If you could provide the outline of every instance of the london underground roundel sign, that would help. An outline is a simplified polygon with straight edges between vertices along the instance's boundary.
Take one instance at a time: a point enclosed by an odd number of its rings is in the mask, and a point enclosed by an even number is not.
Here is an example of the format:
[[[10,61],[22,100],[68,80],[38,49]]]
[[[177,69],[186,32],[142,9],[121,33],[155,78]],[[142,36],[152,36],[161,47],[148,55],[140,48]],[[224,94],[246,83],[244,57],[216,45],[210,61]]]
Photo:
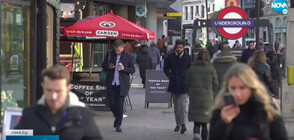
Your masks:
[[[237,39],[241,37],[245,34],[248,29],[248,27],[253,27],[254,23],[253,24],[253,20],[248,20],[248,16],[247,15],[241,8],[237,7],[228,7],[220,11],[220,12],[217,17],[218,20],[212,20],[212,27],[216,27],[220,34],[224,37],[228,39]]]

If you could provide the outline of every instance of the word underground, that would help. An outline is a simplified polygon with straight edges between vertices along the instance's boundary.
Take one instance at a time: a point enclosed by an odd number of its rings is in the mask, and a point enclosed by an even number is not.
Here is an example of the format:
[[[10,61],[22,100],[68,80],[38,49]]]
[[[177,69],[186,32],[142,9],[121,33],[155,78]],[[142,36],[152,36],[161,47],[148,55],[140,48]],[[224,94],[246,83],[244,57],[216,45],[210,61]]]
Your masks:
[[[222,20],[216,21],[216,20],[212,22],[213,27],[214,26],[225,27],[233,26],[234,27],[243,27],[252,26],[252,22],[250,21],[246,21],[230,20]]]

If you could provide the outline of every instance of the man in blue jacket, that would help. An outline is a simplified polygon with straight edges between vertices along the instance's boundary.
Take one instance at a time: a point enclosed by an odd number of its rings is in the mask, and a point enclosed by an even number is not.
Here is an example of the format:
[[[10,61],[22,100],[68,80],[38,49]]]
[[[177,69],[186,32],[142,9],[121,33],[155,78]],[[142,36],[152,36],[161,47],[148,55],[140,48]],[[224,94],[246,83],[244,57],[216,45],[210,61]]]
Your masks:
[[[184,52],[184,42],[181,40],[176,40],[175,49],[174,53],[170,53],[166,58],[164,62],[164,71],[170,81],[169,82],[168,90],[166,90],[172,94],[172,96],[174,105],[174,109],[176,124],[175,130],[173,131],[178,132],[181,130],[182,135],[186,130],[186,126],[185,125],[187,117],[187,111],[186,106],[187,98],[187,94],[190,90],[185,86],[185,82],[188,69],[191,65],[191,56],[190,56]]]
[[[107,71],[106,83],[107,91],[109,98],[109,105],[112,112],[115,117],[114,126],[116,128],[116,132],[122,132],[121,128],[123,116],[123,111],[124,99],[126,95],[127,97],[130,87],[130,74],[134,73],[135,69],[132,56],[129,54],[123,51],[125,45],[123,41],[118,39],[114,41],[114,50],[107,53],[103,62],[102,66],[105,71]]]

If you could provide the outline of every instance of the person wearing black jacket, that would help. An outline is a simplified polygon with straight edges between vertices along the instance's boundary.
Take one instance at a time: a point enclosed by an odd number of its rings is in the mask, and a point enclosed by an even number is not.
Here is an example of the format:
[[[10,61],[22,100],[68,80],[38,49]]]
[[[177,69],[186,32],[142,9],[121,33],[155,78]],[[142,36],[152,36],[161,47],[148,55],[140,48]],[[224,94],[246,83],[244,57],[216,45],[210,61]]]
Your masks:
[[[241,58],[241,62],[243,63],[247,63],[249,59],[253,54],[255,50],[254,42],[252,41],[250,41],[249,44],[248,49],[243,50]]]
[[[122,125],[123,115],[123,111],[124,99],[126,95],[127,97],[130,87],[130,74],[134,73],[135,69],[132,57],[131,55],[123,51],[124,47],[124,43],[123,41],[118,39],[114,41],[114,51],[107,53],[104,59],[102,66],[103,70],[107,72],[106,83],[107,91],[109,99],[109,105],[112,112],[115,118],[114,125],[112,125],[116,128],[116,132],[122,132],[121,125]]]
[[[273,83],[273,88],[275,92],[274,96],[275,98],[279,98],[279,87],[281,83],[280,84],[281,80],[281,74],[278,64],[274,59],[274,52],[272,51],[270,51],[266,53],[267,58],[266,62],[270,67],[271,75]]]
[[[184,42],[181,40],[176,40],[175,44],[174,51],[167,55],[164,62],[164,71],[166,75],[169,79],[169,85],[167,91],[171,93],[174,105],[174,109],[176,124],[176,128],[175,126],[174,132],[179,132],[179,131],[183,134],[187,130],[185,125],[187,118],[187,108],[186,110],[187,93],[189,92],[189,88],[185,85],[186,78],[188,70],[191,65],[191,56],[184,52]]]
[[[88,109],[86,107],[84,103],[80,102],[78,98],[74,93],[70,92],[71,87],[70,82],[70,74],[65,67],[59,65],[56,65],[42,72],[43,80],[43,91],[44,93],[36,105],[29,107],[24,109],[20,120],[15,129],[31,129],[34,131],[34,135],[58,135],[60,140],[102,140],[102,137],[97,127],[93,117],[93,113]]]
[[[274,83],[273,83],[271,74],[270,67],[266,62],[266,57],[264,51],[260,50],[256,50],[253,55],[250,59],[248,63],[249,66],[254,70],[258,77],[260,81],[262,81],[270,92],[270,95],[273,96],[277,95],[276,91],[274,89]]]
[[[210,124],[209,140],[286,140],[288,139],[286,130],[284,124],[283,120],[279,113],[272,105],[266,89],[260,81],[255,73],[251,68],[244,64],[237,64],[230,68],[230,69],[226,75],[223,86],[217,98],[214,106],[211,112],[212,116]],[[230,102],[226,103],[224,97],[226,95],[232,95],[236,104],[236,106]]]
[[[146,44],[142,44],[140,47],[138,52],[137,53],[137,57],[136,61],[139,67],[140,76],[142,80],[143,88],[145,88],[146,76],[146,70],[148,70],[152,68],[152,59],[149,53],[149,50],[147,45]]]

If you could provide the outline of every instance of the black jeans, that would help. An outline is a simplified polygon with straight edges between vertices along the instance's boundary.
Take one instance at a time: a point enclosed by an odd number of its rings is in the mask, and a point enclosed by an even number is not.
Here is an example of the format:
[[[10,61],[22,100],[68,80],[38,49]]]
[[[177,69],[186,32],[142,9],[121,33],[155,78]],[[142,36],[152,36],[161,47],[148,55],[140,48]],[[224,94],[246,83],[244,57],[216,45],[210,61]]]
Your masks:
[[[120,86],[115,86],[117,85],[113,86],[112,85],[111,93],[109,93],[109,105],[112,112],[115,117],[114,126],[114,127],[121,126],[123,117],[123,110],[124,100],[124,96],[120,96]]]
[[[200,134],[200,128],[202,125],[202,130],[201,134],[202,140],[207,140],[208,131],[207,128],[207,123],[195,122],[194,123],[194,129],[193,130],[194,134]]]

